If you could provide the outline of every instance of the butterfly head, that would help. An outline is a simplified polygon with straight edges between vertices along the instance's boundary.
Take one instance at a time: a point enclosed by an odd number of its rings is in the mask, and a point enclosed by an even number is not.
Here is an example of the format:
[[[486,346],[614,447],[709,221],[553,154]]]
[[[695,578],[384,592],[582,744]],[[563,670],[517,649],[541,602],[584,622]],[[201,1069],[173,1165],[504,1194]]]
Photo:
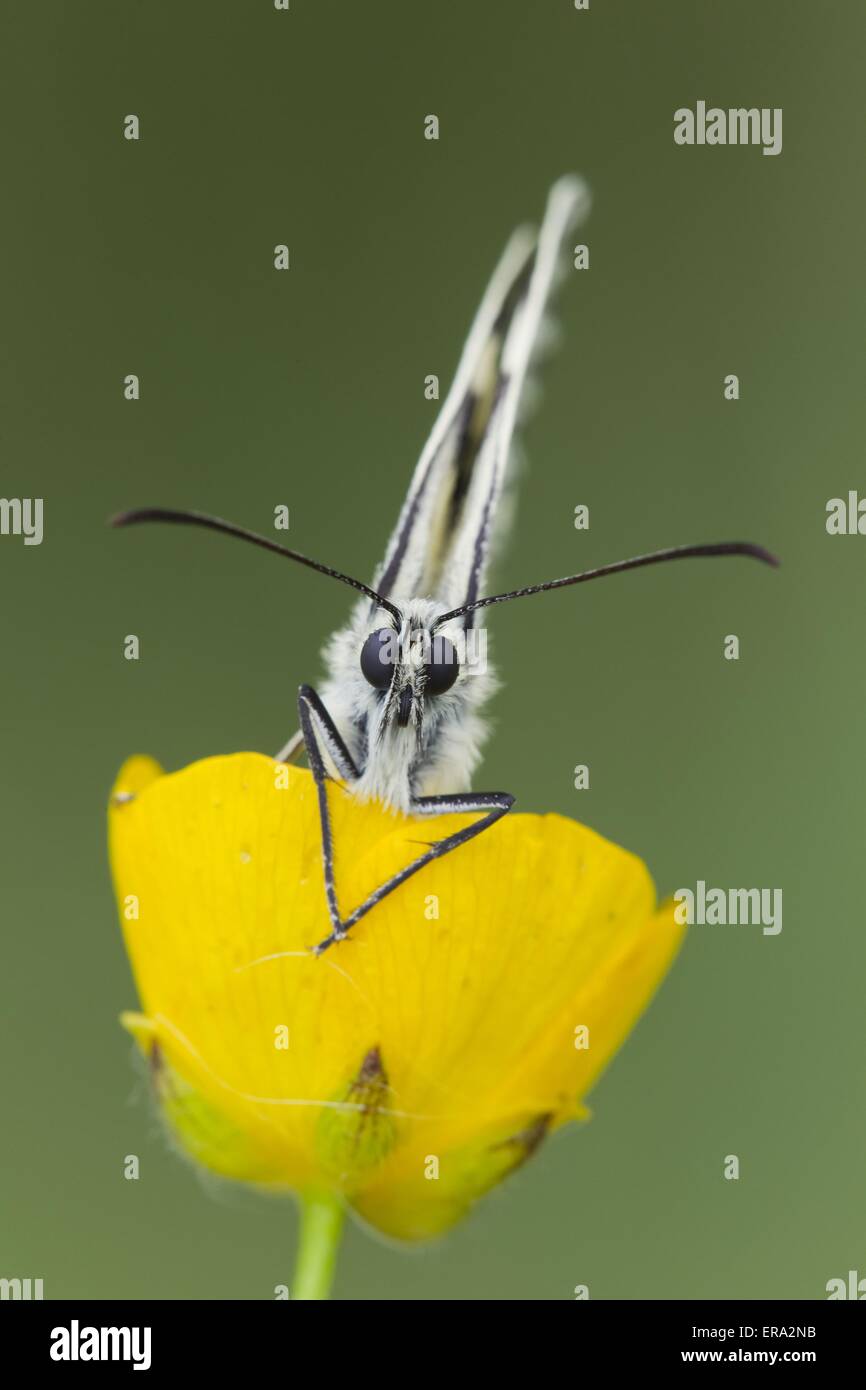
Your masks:
[[[367,614],[355,638],[355,661],[367,693],[367,704],[377,710],[377,717],[373,722],[380,738],[390,731],[420,730],[426,722],[437,724],[439,715],[460,703],[470,673],[462,628],[454,622],[443,631],[436,625],[443,606],[429,600],[415,600],[401,605],[399,624],[377,610]]]

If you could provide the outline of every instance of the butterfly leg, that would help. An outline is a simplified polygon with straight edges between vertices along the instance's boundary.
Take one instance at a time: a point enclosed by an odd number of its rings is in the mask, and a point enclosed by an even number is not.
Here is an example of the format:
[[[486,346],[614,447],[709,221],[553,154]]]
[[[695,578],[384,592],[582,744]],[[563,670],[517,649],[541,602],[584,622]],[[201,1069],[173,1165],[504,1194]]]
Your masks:
[[[355,924],[389,894],[432,861],[442,857],[475,837],[494,824],[509,811],[515,799],[511,794],[501,792],[471,793],[422,797],[413,801],[412,810],[419,815],[484,812],[480,819],[442,839],[432,843],[427,851],[376,889],[342,922],[331,913],[335,931],[315,948],[315,953],[320,954],[338,941],[344,939]],[[325,842],[325,823],[323,819],[323,851]],[[331,846],[325,856],[327,860],[332,851]],[[330,847],[330,830],[328,826],[328,839]],[[322,804],[322,793],[320,793],[320,809]]]
[[[359,774],[356,764],[322,700],[312,687],[305,685],[299,689],[298,707],[302,738],[317,791],[320,821],[325,889],[329,915],[334,929],[328,942],[339,940],[347,933],[341,919],[337,902],[334,878],[334,847],[327,801],[326,785],[329,778],[316,730],[318,724],[329,755],[340,776],[348,782],[356,780]]]
[[[303,731],[299,728],[274,757],[274,761],[282,763],[294,763],[305,749]]]

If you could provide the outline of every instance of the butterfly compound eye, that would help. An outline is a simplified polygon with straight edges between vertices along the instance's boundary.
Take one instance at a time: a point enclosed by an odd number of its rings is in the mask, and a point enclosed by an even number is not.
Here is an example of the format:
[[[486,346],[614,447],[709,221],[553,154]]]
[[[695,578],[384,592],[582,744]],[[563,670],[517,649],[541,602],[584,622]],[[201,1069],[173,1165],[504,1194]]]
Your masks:
[[[458,656],[454,646],[445,636],[436,636],[433,641],[431,659],[426,666],[426,676],[425,693],[435,695],[442,694],[452,687],[456,680],[459,672]]]
[[[387,690],[391,683],[395,667],[397,634],[391,628],[382,628],[369,635],[362,648],[360,658],[361,671],[370,685],[379,690]]]

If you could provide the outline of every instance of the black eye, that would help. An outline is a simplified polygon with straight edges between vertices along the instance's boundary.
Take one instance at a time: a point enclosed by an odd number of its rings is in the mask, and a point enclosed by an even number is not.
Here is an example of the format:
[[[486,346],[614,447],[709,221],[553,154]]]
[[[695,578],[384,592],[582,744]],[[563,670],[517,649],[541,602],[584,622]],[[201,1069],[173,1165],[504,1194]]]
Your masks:
[[[444,636],[435,636],[432,643],[431,659],[426,666],[426,676],[425,693],[435,695],[442,694],[453,686],[459,673],[459,664],[456,650],[452,643]]]
[[[391,684],[396,658],[397,633],[393,629],[383,628],[370,634],[363,645],[360,657],[360,666],[365,679],[376,689],[387,690]]]

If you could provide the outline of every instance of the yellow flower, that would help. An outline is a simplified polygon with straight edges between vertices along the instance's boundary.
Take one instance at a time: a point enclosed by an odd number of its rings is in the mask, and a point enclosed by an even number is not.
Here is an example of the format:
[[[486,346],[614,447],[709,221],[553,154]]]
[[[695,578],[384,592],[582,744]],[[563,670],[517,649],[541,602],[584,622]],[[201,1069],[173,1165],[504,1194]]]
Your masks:
[[[248,753],[207,759],[168,776],[148,757],[131,758],[122,769],[110,800],[111,856],[121,918],[143,1010],[122,1019],[150,1061],[157,1093],[180,1146],[214,1172],[274,1188],[340,1194],[367,1222],[408,1241],[438,1234],[458,1219],[476,1198],[525,1160],[551,1130],[586,1114],[581,1101],[640,1014],[672,961],[682,935],[671,904],[657,910],[653,885],[642,862],[589,829],[560,816],[513,815],[403,884],[355,926],[350,939],[318,957],[310,949],[328,935],[315,788],[309,773]],[[357,803],[339,784],[329,784],[338,896],[344,916],[375,887],[420,854],[419,844],[449,834],[468,817],[442,816],[434,825]]]

